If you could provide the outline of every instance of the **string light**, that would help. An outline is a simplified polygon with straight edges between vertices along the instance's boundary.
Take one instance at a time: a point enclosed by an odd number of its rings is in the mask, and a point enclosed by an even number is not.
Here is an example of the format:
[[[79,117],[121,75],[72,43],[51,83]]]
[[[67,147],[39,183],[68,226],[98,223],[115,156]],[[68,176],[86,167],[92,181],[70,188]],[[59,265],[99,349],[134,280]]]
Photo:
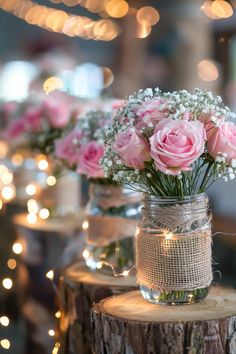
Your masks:
[[[149,6],[145,6],[138,10],[136,16],[137,21],[142,25],[147,26],[153,26],[159,22],[160,18],[160,16],[158,10],[153,7]]]
[[[127,2],[123,0],[110,0],[107,4],[105,8],[106,11],[108,15],[114,18],[119,18],[123,17],[127,14],[129,10],[129,6]]]
[[[1,192],[3,199],[5,199],[5,201],[9,201],[13,199],[15,196],[15,189],[14,185],[10,185],[3,187],[3,188]]]
[[[88,17],[73,15],[61,10],[40,5],[34,1],[28,0],[16,0],[12,2],[8,0],[0,0],[0,8],[24,20],[30,24],[38,26],[45,29],[59,33],[63,33],[70,36],[78,36],[87,39],[109,41],[116,37],[119,33],[117,24],[109,19],[104,19],[103,22],[104,31],[100,31],[100,20],[93,20]],[[94,0],[92,1],[86,1],[87,6],[91,11],[96,12],[95,3],[98,5],[101,4],[102,0]],[[71,0],[65,0],[70,4]],[[104,0],[104,6],[107,4]],[[99,12],[102,8],[100,5]]]
[[[0,342],[0,346],[1,344],[2,348],[7,350],[10,349],[10,341],[7,339],[2,339]]]
[[[3,278],[2,284],[4,288],[8,290],[12,288],[13,284],[12,280],[9,278],[5,278],[4,280]]]
[[[62,316],[61,311],[57,311],[55,314],[55,317],[59,319],[60,317],[61,319],[61,314]]]
[[[213,61],[207,59],[200,61],[197,66],[198,74],[198,76],[203,80],[209,82],[217,80],[219,76],[218,68],[217,67]]]
[[[54,278],[54,272],[55,271],[51,270],[46,273],[46,277],[51,280],[55,279]]]
[[[39,215],[41,219],[47,219],[48,218],[50,214],[48,209],[44,208],[39,211]]]
[[[48,77],[50,78],[46,79],[43,85],[43,89],[46,94],[50,94],[49,93],[54,91],[58,89],[63,89],[64,87],[64,82],[58,77],[52,76],[54,77]]]
[[[33,199],[29,199],[27,203],[28,212],[31,213],[37,213],[39,209],[37,201]]]
[[[38,168],[43,171],[47,170],[47,169],[49,165],[47,160],[42,159],[42,161],[41,159],[38,163]]]
[[[37,190],[35,185],[33,184],[28,184],[25,189],[26,193],[30,196],[31,196],[35,195]]]
[[[0,317],[0,324],[5,327],[9,326],[10,321],[8,317],[7,316],[4,316]]]
[[[47,178],[47,182],[48,186],[54,186],[56,184],[56,180],[55,176],[48,176]]]
[[[48,332],[49,336],[51,336],[51,337],[55,336],[55,331],[52,329],[51,328]]]
[[[7,261],[7,265],[9,269],[14,270],[16,268],[17,264],[16,260],[14,259],[10,259]]]
[[[35,224],[37,221],[37,215],[34,213],[29,213],[27,216],[27,222],[30,224]]]
[[[82,229],[85,230],[87,230],[89,226],[89,222],[86,220],[85,220],[82,225]]]
[[[22,244],[18,241],[14,242],[14,243],[12,247],[13,252],[18,255],[22,253],[23,249],[23,248]]]
[[[60,343],[56,342],[58,343],[55,343],[55,345],[53,349],[52,354],[58,354],[60,346]]]
[[[17,153],[18,154],[14,154],[11,158],[11,162],[14,166],[18,167],[21,166],[24,160],[23,156],[22,155]]]

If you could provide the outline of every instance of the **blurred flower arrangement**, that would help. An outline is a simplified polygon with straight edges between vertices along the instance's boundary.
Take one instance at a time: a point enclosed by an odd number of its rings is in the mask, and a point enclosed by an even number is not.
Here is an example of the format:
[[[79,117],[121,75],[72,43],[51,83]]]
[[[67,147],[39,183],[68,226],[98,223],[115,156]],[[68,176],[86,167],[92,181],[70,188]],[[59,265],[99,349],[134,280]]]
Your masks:
[[[69,167],[75,170],[80,174],[87,177],[89,179],[98,179],[98,182],[104,180],[104,174],[102,168],[99,164],[99,161],[103,156],[105,148],[104,143],[105,137],[105,133],[112,122],[112,112],[96,111],[89,111],[84,117],[80,117],[75,127],[67,134],[62,137],[62,138],[55,141],[55,156],[63,161]]]
[[[76,116],[79,105],[76,106],[74,98],[66,95],[60,92],[56,92],[48,96],[40,96],[32,97],[17,106],[17,108],[13,113],[15,114],[8,115],[9,118],[6,123],[1,135],[5,140],[15,139],[17,147],[23,145],[27,146],[35,151],[48,155],[52,152],[54,144],[54,140],[60,137],[65,128],[70,124],[72,117]]]
[[[165,197],[170,196],[185,196],[202,193],[216,180],[222,176],[225,180],[235,178],[236,158],[236,125],[229,120],[235,116],[222,102],[222,98],[196,88],[193,92],[182,91],[162,93],[158,88],[153,91],[151,89],[141,90],[136,94],[129,97],[123,108],[118,111],[107,137],[107,150],[101,162],[107,178],[113,178],[116,182],[126,183],[139,189],[157,196]]]
[[[86,177],[90,182],[90,198],[86,208],[86,212],[87,218],[83,225],[86,232],[87,244],[83,254],[86,260],[87,265],[93,269],[102,269],[104,271],[116,271],[120,272],[127,269],[133,265],[134,258],[133,251],[133,238],[137,223],[136,219],[139,215],[140,195],[117,185],[117,183],[105,177],[102,168],[99,163],[104,154],[105,148],[105,137],[108,130],[112,123],[114,112],[103,110],[94,110],[86,113],[84,117],[79,117],[77,124],[72,130],[61,138],[55,141],[55,156],[68,166],[79,174]],[[116,102],[112,105],[115,110],[123,103]]]

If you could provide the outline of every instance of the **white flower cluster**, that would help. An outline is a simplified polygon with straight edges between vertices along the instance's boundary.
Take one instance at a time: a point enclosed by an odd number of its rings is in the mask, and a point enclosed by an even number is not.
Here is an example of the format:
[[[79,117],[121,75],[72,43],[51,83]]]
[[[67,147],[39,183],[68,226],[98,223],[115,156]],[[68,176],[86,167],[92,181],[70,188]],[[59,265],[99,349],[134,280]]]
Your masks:
[[[108,129],[112,122],[112,113],[110,112],[99,111],[101,110],[98,111],[89,111],[84,117],[80,117],[76,126],[76,129],[81,130],[83,133],[82,137],[79,143],[84,144],[84,143],[88,143],[90,141],[95,141],[103,146],[105,138],[105,135]]]

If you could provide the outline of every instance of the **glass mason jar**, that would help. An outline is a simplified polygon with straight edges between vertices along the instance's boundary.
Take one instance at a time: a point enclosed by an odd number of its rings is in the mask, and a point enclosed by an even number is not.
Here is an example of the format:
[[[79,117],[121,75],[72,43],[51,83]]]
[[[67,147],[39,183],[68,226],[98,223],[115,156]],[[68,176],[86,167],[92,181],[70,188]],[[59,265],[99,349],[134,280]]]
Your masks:
[[[105,184],[95,184],[90,184],[89,193],[90,198],[86,208],[86,213],[87,217],[84,224],[86,231],[86,247],[83,253],[87,266],[94,270],[98,270],[103,273],[114,274],[120,274],[132,268],[134,264],[134,238],[141,211],[141,194],[130,190],[124,187]]]
[[[208,207],[208,199],[205,194],[195,195],[179,199],[174,197],[166,198],[160,198],[146,194],[143,201],[142,215],[141,220],[136,237],[136,252],[137,274],[138,281],[143,298],[152,303],[170,305],[190,304],[202,300],[207,296],[212,279],[211,250],[211,217]]]

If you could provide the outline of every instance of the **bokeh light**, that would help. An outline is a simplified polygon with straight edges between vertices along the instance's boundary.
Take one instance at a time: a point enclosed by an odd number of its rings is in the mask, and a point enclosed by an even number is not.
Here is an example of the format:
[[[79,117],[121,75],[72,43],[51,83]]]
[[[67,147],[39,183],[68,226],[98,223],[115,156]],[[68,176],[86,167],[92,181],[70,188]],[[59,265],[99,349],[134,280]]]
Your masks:
[[[22,244],[18,241],[14,242],[14,243],[12,247],[13,252],[18,255],[22,253],[23,249],[23,248]]]
[[[152,26],[156,24],[157,24],[160,19],[160,16],[158,10],[153,7],[149,6],[145,6],[138,10],[136,16],[137,20],[141,25],[148,26]]]
[[[123,17],[127,14],[129,10],[129,6],[127,2],[123,0],[111,0],[107,3],[106,7],[106,11],[108,15],[114,18],[119,18]]]
[[[9,278],[5,278],[4,280],[3,278],[2,284],[5,289],[10,290],[12,288],[13,284],[12,280]]]
[[[43,85],[43,89],[46,94],[48,94],[58,89],[63,89],[64,87],[64,82],[58,77],[54,76],[52,77],[48,77],[50,78],[46,79]]]
[[[213,61],[206,59],[201,61],[200,61],[197,66],[198,74],[199,77],[204,81],[210,82],[218,79],[219,75],[218,69],[216,65]]]

